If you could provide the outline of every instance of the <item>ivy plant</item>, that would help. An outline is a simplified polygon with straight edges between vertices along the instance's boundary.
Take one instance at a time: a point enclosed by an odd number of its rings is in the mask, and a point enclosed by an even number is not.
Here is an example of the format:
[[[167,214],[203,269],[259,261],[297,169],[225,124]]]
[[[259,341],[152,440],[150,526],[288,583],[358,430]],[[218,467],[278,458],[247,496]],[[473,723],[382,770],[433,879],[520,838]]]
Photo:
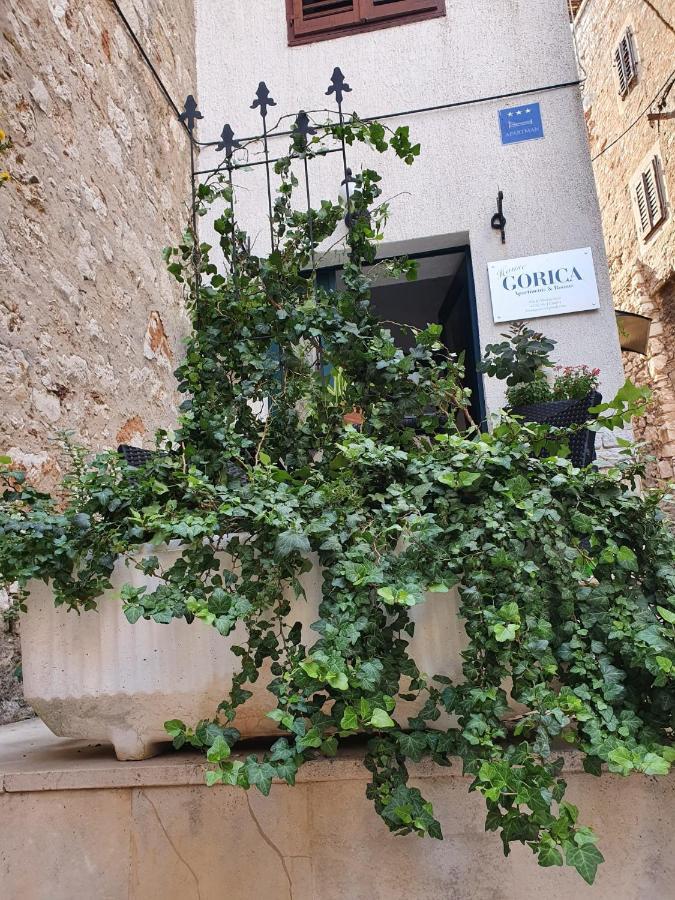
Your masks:
[[[595,834],[566,799],[561,746],[578,749],[588,773],[665,775],[672,760],[675,605],[674,539],[661,514],[658,495],[633,491],[641,468],[632,457],[609,471],[578,470],[552,449],[542,456],[539,428],[503,417],[490,433],[470,427],[462,366],[441,344],[439,326],[411,331],[411,350],[402,351],[372,312],[369,283],[384,269],[414,278],[414,265],[403,259],[378,265],[375,254],[389,211],[377,172],[366,167],[353,184],[341,289],[329,293],[318,283],[313,263],[344,234],[345,207],[328,199],[311,211],[294,208],[294,149],[275,165],[279,188],[273,210],[274,251],[258,256],[234,218],[235,203],[228,177],[216,176],[198,188],[199,214],[212,213],[219,247],[198,241],[189,228],[166,256],[170,271],[183,284],[194,325],[177,378],[183,396],[178,429],[157,434],[157,452],[142,468],[132,469],[113,451],[89,458],[73,449],[73,468],[57,498],[41,493],[5,460],[0,518],[0,572],[22,604],[30,603],[31,580],[50,581],[56,603],[78,611],[94,609],[120,555],[160,583],[153,592],[128,584],[121,590],[120,604],[129,621],[199,619],[225,636],[242,624],[247,638],[232,650],[240,662],[232,690],[207,722],[166,722],[175,746],[192,745],[206,753],[208,783],[254,787],[267,795],[275,778],[292,785],[307,760],[338,754],[345,740],[363,735],[368,797],[392,833],[443,836],[432,806],[409,780],[409,764],[430,758],[441,767],[459,763],[487,806],[485,829],[499,833],[506,855],[515,841],[529,846],[541,866],[571,865],[590,884],[603,857]],[[461,679],[419,669],[409,649],[415,605],[443,603],[456,587],[466,636]],[[317,127],[306,153],[319,154],[336,135],[412,163],[420,152],[404,127],[393,132],[353,117],[340,126]],[[269,672],[270,717],[281,734],[266,752],[238,754],[237,717],[262,669]],[[304,572],[320,565],[323,589],[318,619],[307,634],[296,621]],[[178,540],[183,552],[168,570],[144,547]],[[549,347],[537,337],[523,335],[525,354],[542,364]],[[418,700],[417,715],[401,715],[400,700]],[[619,419],[622,406],[608,404],[603,424]]]

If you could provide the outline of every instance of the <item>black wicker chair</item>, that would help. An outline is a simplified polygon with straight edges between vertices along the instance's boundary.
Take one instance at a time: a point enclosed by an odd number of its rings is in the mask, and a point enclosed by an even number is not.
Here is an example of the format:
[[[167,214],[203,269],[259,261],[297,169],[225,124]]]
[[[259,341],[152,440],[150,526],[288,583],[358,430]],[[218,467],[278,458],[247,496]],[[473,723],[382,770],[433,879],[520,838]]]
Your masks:
[[[589,413],[589,409],[601,403],[603,397],[596,391],[592,391],[583,399],[551,401],[512,408],[510,412],[514,415],[522,417],[526,422],[540,423],[560,428],[568,428],[585,424],[594,417]],[[596,460],[595,441],[595,432],[583,428],[572,433],[569,440],[571,461],[575,467],[582,468],[590,465]]]
[[[122,444],[117,447],[118,454],[122,457],[129,466],[136,468],[142,467],[155,456],[166,455],[163,451],[153,451],[135,447],[130,445]],[[245,470],[231,461],[227,463],[226,470],[229,478],[242,481],[246,480]]]

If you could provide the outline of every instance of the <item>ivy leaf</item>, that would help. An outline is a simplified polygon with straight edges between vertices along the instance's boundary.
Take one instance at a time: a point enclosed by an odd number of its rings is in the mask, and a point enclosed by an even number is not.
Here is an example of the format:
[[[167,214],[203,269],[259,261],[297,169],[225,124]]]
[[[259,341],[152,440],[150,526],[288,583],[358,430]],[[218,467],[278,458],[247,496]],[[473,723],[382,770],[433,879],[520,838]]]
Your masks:
[[[621,746],[609,752],[608,757],[608,766],[610,771],[626,776],[635,768],[632,752],[625,747]]]
[[[390,717],[386,711],[378,707],[376,707],[373,711],[370,721],[370,723],[373,727],[382,729],[387,728],[395,727],[396,725],[395,721]]]
[[[278,778],[283,779],[288,784],[292,786],[295,785],[295,780],[298,769],[298,767],[294,760],[288,759],[276,763],[274,767]]]
[[[358,726],[358,718],[356,710],[351,707],[347,707],[344,712],[340,724],[341,730],[346,731],[356,730]]]
[[[415,592],[404,588],[394,589],[388,586],[378,589],[377,593],[387,604],[392,605],[415,606],[424,599],[422,595],[419,591]]]
[[[342,549],[342,545],[339,538],[335,535],[329,535],[329,537],[324,540],[319,549],[323,551],[333,551],[340,552]]]
[[[616,552],[616,559],[620,567],[628,571],[637,572],[638,570],[637,558],[634,552],[627,546],[620,546]]]
[[[660,606],[657,606],[657,612],[667,623],[675,625],[675,611],[672,611]]]
[[[666,760],[654,753],[649,752],[645,755],[638,767],[645,775],[667,775],[670,769],[670,765]]]
[[[326,676],[326,680],[330,686],[337,690],[344,691],[348,690],[349,686],[347,675],[343,673],[328,672]]]
[[[597,777],[601,776],[602,770],[602,761],[598,756],[584,756],[583,763],[583,767],[584,771]]]
[[[317,662],[309,658],[301,661],[299,665],[302,670],[312,679],[318,679],[320,675],[320,668]]]
[[[272,781],[276,774],[276,770],[271,764],[266,762],[261,763],[253,756],[247,759],[245,765],[246,774],[250,785],[256,787],[264,796],[268,796],[270,792]]]
[[[446,593],[450,591],[452,587],[443,582],[437,582],[439,583],[434,583],[426,587],[426,591],[430,593]]]
[[[585,881],[591,886],[594,882],[598,865],[604,861],[604,857],[594,844],[588,843],[579,846],[570,842],[565,844],[565,857],[567,865],[574,867]]]
[[[239,776],[245,764],[240,760],[233,761],[231,760],[221,764],[222,783],[234,786],[239,785]]]
[[[374,691],[381,680],[383,671],[383,663],[378,659],[364,661],[359,667],[355,674],[355,679],[359,686],[365,691],[370,692]]]
[[[180,720],[175,719],[164,722],[164,729],[170,736],[175,737],[179,734],[184,733],[186,729],[186,725]]]
[[[397,740],[403,754],[415,762],[421,761],[428,744],[426,733],[418,732],[414,731],[410,733],[401,732],[396,736]]]
[[[323,741],[320,748],[322,753],[327,756],[332,757],[337,756],[338,746],[338,741],[336,737],[333,736]]]
[[[170,624],[173,620],[173,616],[170,610],[161,610],[152,614],[152,618],[156,623],[161,624]]]
[[[311,551],[311,547],[308,537],[303,533],[290,531],[286,531],[278,534],[275,545],[275,555],[282,558],[287,556],[294,552],[307,553]]]
[[[462,470],[457,475],[459,487],[469,487],[479,480],[482,476],[480,472]]]
[[[541,848],[538,855],[538,864],[543,867],[558,866],[563,866],[563,858],[560,852],[552,845],[546,845]]]
[[[310,748],[318,748],[321,746],[323,739],[321,734],[318,728],[312,727],[304,736],[297,738],[296,745],[300,752],[305,749]]]
[[[266,713],[266,717],[267,717],[281,724],[286,728],[290,730],[292,727],[294,720],[292,714],[282,709],[276,709]]]
[[[218,736],[213,743],[208,749],[207,754],[207,758],[209,762],[219,762],[228,758],[231,753],[230,747],[221,735]]]
[[[498,623],[491,627],[492,629],[497,641],[501,643],[508,641],[514,640],[520,627],[520,626],[514,623],[510,623],[505,625]]]
[[[143,614],[143,607],[135,605],[131,605],[124,608],[124,614],[127,619],[131,624],[135,624],[138,620]]]
[[[517,603],[512,601],[501,606],[498,611],[499,616],[503,621],[513,623],[519,624],[521,620],[519,608]]]

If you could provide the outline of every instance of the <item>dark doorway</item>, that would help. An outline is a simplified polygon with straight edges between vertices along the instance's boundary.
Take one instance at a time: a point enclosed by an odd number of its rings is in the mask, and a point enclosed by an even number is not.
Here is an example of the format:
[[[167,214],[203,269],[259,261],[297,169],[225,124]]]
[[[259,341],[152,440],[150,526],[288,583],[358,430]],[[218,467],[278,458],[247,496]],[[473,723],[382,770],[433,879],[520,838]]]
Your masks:
[[[421,329],[430,324],[439,324],[443,327],[442,340],[447,349],[458,356],[463,354],[465,373],[465,384],[471,391],[472,398],[470,412],[474,421],[483,425],[485,420],[482,380],[476,368],[480,353],[473,281],[469,247],[460,247],[442,251],[433,251],[408,255],[418,264],[418,278],[414,281],[383,279],[373,282],[372,303],[377,316],[390,331],[396,344],[405,350],[413,344],[409,330],[397,326],[406,324]],[[339,288],[340,279],[338,270],[335,282]]]

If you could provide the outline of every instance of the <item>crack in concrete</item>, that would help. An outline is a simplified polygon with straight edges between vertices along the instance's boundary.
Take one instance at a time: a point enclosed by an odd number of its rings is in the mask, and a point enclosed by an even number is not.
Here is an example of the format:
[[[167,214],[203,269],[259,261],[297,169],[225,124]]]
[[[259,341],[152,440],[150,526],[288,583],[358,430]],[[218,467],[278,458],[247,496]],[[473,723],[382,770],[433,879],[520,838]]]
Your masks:
[[[152,809],[159,825],[167,840],[178,858],[188,870],[194,879],[197,892],[197,899],[201,900],[201,891],[198,876],[194,870],[180,852],[163,823],[155,805],[148,795],[143,790],[139,789],[139,794],[145,798]]]
[[[245,796],[250,814],[259,833],[262,838],[278,857],[282,866],[287,880],[290,900],[293,900],[293,883],[286,863],[286,859],[274,842],[270,839],[262,828],[260,823],[252,808],[248,791]]]

